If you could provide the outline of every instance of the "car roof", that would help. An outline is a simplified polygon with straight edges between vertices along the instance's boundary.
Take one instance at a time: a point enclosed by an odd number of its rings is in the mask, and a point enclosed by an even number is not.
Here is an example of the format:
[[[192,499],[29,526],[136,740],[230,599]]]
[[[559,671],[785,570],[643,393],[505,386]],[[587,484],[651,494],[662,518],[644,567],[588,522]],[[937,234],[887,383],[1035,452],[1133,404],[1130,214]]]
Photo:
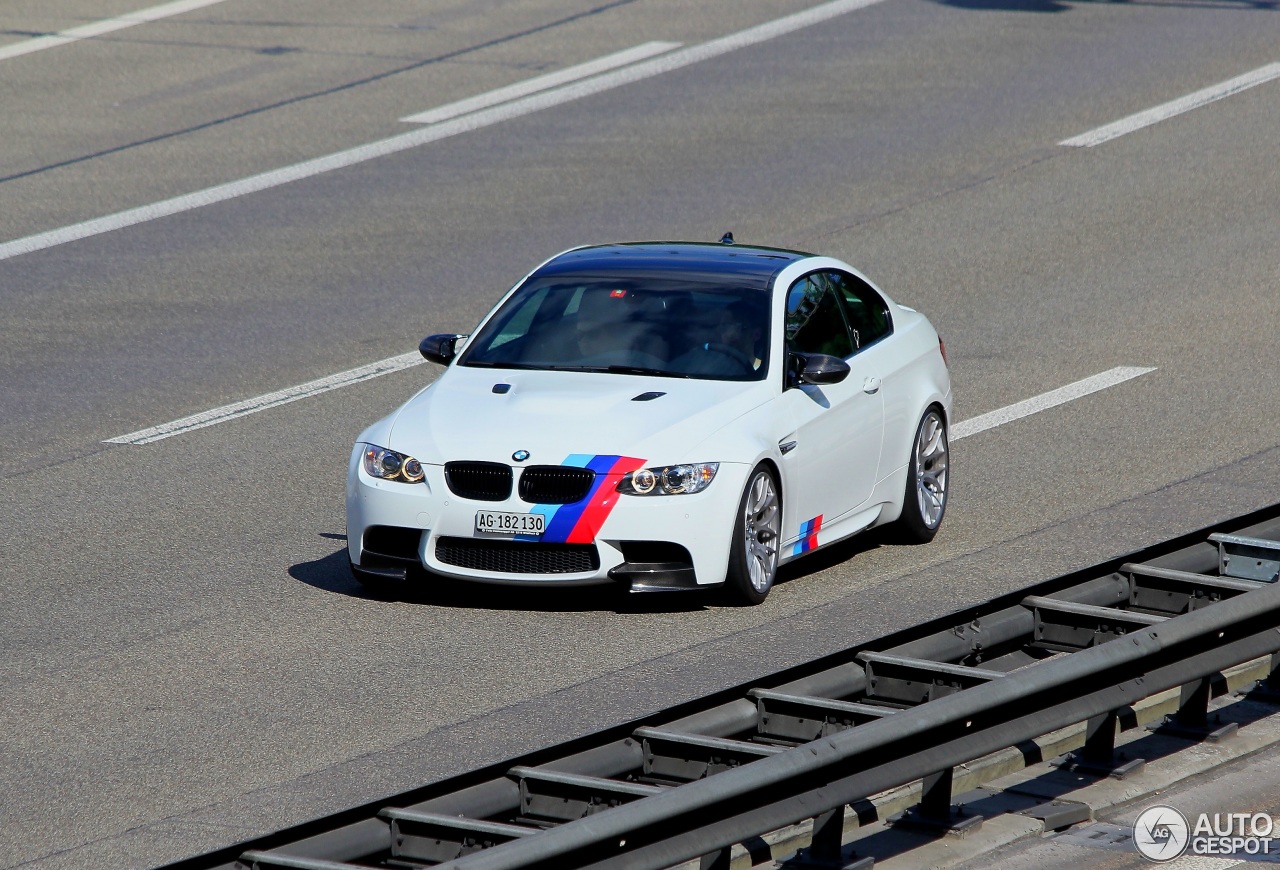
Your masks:
[[[759,246],[679,242],[634,242],[576,248],[558,255],[534,272],[533,277],[588,274],[613,274],[648,275],[692,280],[704,282],[718,278],[731,281],[740,286],[767,288],[775,275],[793,262],[814,256],[805,252]]]

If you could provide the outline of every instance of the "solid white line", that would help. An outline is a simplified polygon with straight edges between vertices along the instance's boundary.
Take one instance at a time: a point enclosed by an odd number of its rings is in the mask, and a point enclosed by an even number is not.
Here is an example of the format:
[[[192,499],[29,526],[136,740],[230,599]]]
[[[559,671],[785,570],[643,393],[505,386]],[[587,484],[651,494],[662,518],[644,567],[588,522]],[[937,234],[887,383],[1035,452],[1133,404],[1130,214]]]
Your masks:
[[[1031,398],[953,425],[950,436],[952,442],[1054,407],[1113,386],[1155,370],[1154,368],[1118,367]]]
[[[296,386],[217,408],[171,422],[106,440],[102,443],[142,445],[258,412],[421,364],[426,360],[417,352],[395,357]],[[1032,398],[954,425],[949,435],[952,442],[1082,397],[1155,370],[1151,368],[1119,367]]]
[[[885,0],[835,0],[822,5],[698,45],[680,50],[563,87],[545,91],[387,139],[171,199],[0,244],[0,261],[235,198],[406,150],[579,99],[680,68],[774,38]]]
[[[401,118],[402,122],[425,124],[433,124],[566,84],[680,48],[682,43],[653,41],[642,45],[557,71],[520,82],[473,97],[451,103],[420,113]]]
[[[243,401],[227,405],[164,424],[106,440],[102,443],[135,444],[149,444],[175,435],[210,426],[289,403],[421,364],[427,361],[417,351],[395,357]]]
[[[226,0],[176,0],[171,2],[141,10],[111,19],[107,19],[48,35],[37,37],[0,47],[0,61],[84,39],[90,38],[220,3]]]
[[[1079,147],[1092,147],[1123,135],[1132,132],[1280,77],[1280,63],[1273,63],[1251,72],[1133,115],[1083,134],[1060,142],[1060,146]]]

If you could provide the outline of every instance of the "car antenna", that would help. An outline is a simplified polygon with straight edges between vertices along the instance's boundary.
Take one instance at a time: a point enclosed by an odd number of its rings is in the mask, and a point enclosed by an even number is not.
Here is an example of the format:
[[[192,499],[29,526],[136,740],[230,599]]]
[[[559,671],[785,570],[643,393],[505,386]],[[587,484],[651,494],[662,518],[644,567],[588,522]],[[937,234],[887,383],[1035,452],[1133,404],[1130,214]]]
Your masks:
[[[732,245],[735,243],[733,234],[731,231],[725,233],[720,240],[721,243],[727,245]]]

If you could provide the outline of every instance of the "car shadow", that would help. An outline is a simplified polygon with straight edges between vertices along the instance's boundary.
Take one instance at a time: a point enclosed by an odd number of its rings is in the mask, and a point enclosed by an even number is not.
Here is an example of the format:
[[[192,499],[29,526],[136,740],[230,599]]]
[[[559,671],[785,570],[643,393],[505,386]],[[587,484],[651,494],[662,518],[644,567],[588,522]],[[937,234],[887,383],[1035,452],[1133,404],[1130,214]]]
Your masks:
[[[721,602],[722,593],[717,590],[646,594],[634,594],[619,586],[557,587],[524,587],[474,583],[451,583],[433,588],[423,584],[393,584],[377,589],[368,588],[355,579],[350,570],[345,547],[320,559],[293,564],[287,571],[293,579],[324,591],[360,599],[390,601],[463,609],[477,609],[502,611],[586,612],[606,610],[621,614],[701,612]],[[345,535],[321,533],[322,538],[345,541]]]
[[[862,554],[887,546],[907,546],[890,528],[879,528],[865,531],[826,547],[801,559],[783,566],[779,570],[775,585],[781,585],[841,565]]]
[[[361,584],[350,572],[344,547],[318,560],[297,563],[288,569],[289,575],[296,580],[325,591],[361,599],[391,601],[455,608],[507,611],[586,612],[606,610],[621,614],[701,612],[717,607],[747,606],[745,602],[723,587],[683,592],[657,593],[633,593],[620,586],[553,587],[525,587],[463,582],[434,588],[420,584],[388,584],[386,588],[373,589]],[[864,553],[886,546],[905,545],[889,527],[867,531],[832,545],[780,568],[775,583],[777,587],[840,565]],[[322,538],[346,542],[345,534],[319,533]]]

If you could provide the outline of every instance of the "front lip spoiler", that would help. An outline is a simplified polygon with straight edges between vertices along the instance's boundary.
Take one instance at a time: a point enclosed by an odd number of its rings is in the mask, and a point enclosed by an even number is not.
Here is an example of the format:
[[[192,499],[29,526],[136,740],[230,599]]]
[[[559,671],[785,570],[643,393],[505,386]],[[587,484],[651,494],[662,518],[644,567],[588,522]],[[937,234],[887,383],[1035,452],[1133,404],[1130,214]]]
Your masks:
[[[685,562],[658,562],[636,563],[625,562],[608,571],[608,576],[616,582],[629,584],[631,592],[663,592],[686,591],[709,588],[720,584],[698,584],[693,566]]]
[[[359,579],[363,576],[372,580],[393,581],[405,581],[410,573],[421,566],[414,560],[409,560],[369,551],[365,551],[363,555],[364,564],[358,565],[352,562],[350,566],[352,573]]]
[[[713,588],[723,584],[698,584],[693,566],[684,562],[653,562],[649,563],[623,563],[608,571],[609,580],[630,586],[630,592],[674,592]],[[407,563],[402,566],[391,564],[350,565],[358,580],[363,576],[375,580],[406,582],[410,573],[422,567],[414,563]],[[536,579],[532,576],[526,580],[520,580],[467,577],[465,582],[518,586],[575,586],[594,585],[592,581],[569,581],[562,583],[552,579]],[[384,557],[376,560],[386,563],[401,561]],[[607,582],[598,580],[594,583]]]

